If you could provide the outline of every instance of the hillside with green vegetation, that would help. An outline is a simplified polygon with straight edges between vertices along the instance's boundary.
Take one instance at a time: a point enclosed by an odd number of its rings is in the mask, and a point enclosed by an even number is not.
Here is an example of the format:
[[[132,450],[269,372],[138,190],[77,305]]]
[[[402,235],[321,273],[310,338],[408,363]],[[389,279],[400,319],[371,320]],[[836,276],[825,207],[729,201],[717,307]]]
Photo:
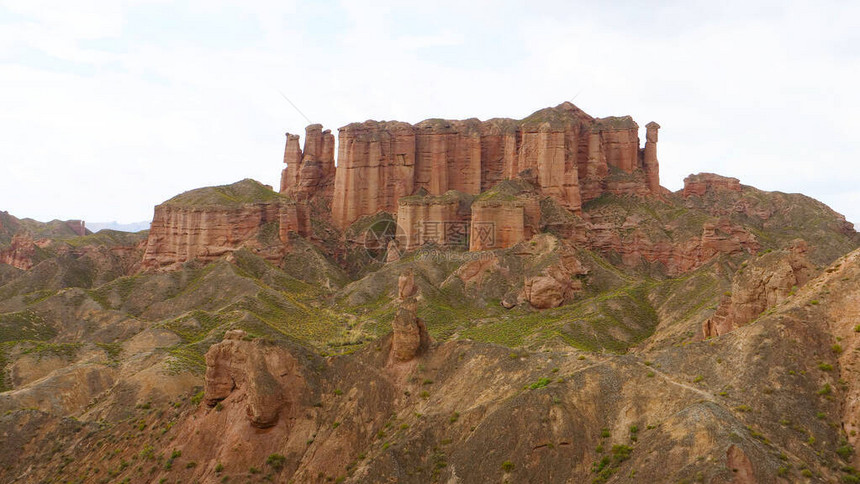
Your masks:
[[[539,233],[509,248],[473,253],[430,245],[389,260],[385,242],[396,236],[394,215],[382,212],[364,218],[332,237],[255,238],[255,244],[282,244],[276,260],[258,245],[238,248],[213,261],[189,260],[167,270],[141,270],[140,261],[149,233],[102,232],[73,237],[56,224],[40,226],[0,213],[0,249],[18,232],[45,238],[27,271],[0,263],[0,431],[7,438],[0,460],[0,481],[23,475],[31,482],[173,482],[177,481],[294,482],[382,482],[396,476],[399,482],[548,482],[730,482],[741,473],[757,482],[857,482],[854,418],[848,403],[856,394],[852,367],[860,335],[850,306],[858,286],[857,233],[828,207],[804,196],[765,192],[752,188],[694,198],[673,194],[648,199],[607,194],[583,204],[583,214],[574,214],[519,180],[504,182],[474,198],[453,192],[433,198],[421,193],[401,201],[416,204],[512,200],[524,194],[541,199]],[[792,288],[748,323],[718,337],[705,337],[703,327],[731,297],[739,273],[782,274],[798,237],[809,243],[810,281]],[[289,199],[250,179],[233,184],[188,191],[164,204],[198,208],[278,203]],[[427,349],[410,362],[393,361],[394,328],[409,304],[400,292],[404,273],[415,283],[415,315],[429,334]],[[538,310],[530,290],[551,278],[565,282],[559,303]],[[236,395],[208,402],[207,375],[230,374]],[[246,425],[256,410],[274,402],[282,418],[266,430]],[[701,247],[706,225],[733,229],[712,236],[731,251],[708,253]],[[336,233],[327,221],[314,219],[318,234]],[[755,241],[756,251],[734,243],[737,234]]]

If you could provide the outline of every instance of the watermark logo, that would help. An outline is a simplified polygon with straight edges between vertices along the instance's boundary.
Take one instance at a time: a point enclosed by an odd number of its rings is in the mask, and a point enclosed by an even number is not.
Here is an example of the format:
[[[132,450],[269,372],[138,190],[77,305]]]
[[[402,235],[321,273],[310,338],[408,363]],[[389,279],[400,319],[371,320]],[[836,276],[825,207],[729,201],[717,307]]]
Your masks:
[[[370,225],[364,232],[361,239],[361,244],[367,258],[372,262],[385,263],[390,242],[396,239],[397,233],[397,224],[391,220],[379,220]]]
[[[395,260],[408,250],[416,250],[418,260],[453,261],[463,261],[479,259],[485,255],[469,252],[470,240],[475,238],[476,246],[487,248],[495,247],[496,237],[495,223],[491,221],[472,223],[460,220],[419,220],[410,227],[403,227],[390,220],[380,220],[372,224],[364,231],[361,241],[366,257],[373,262],[384,263],[388,260]],[[397,251],[393,255],[390,251]]]

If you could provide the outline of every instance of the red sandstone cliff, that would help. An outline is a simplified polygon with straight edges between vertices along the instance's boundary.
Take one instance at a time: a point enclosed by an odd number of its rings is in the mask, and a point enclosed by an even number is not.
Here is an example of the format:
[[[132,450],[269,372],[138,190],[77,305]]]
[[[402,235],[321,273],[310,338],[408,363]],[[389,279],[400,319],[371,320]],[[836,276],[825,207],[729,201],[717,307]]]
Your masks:
[[[397,212],[399,199],[423,188],[431,195],[441,195],[450,190],[476,195],[505,179],[513,179],[527,169],[534,174],[536,187],[542,195],[552,197],[571,212],[579,213],[583,202],[597,197],[606,192],[638,195],[659,194],[659,168],[656,153],[658,124],[649,123],[646,147],[639,149],[638,125],[629,117],[593,118],[572,104],[567,102],[558,106],[541,110],[522,120],[494,119],[482,122],[476,119],[458,120],[430,119],[417,124],[369,121],[347,125],[339,130],[338,168],[335,172],[332,205],[332,222],[343,229],[362,216],[382,211]],[[289,193],[301,177],[289,166],[295,166],[300,155],[297,138],[288,138],[282,192]],[[610,180],[611,168],[626,176],[621,180]],[[315,182],[306,182],[304,186],[313,187]]]
[[[330,196],[333,183],[335,170],[334,157],[334,137],[329,130],[322,131],[322,125],[314,124],[306,127],[306,133],[304,149],[299,149],[299,136],[287,133],[287,140],[284,157],[284,162],[286,166],[282,172],[280,192],[296,200],[305,200],[317,193],[326,193]]]
[[[142,263],[142,269],[155,269],[173,266],[194,259],[206,261],[213,260],[241,248],[248,248],[273,261],[279,260],[283,253],[283,247],[291,231],[308,236],[310,224],[307,212],[302,205],[279,195],[268,188],[252,180],[244,180],[233,185],[206,188],[184,193],[156,207]]]
[[[683,196],[686,198],[694,195],[701,196],[708,192],[714,191],[741,191],[741,186],[737,178],[726,177],[710,173],[689,174],[684,180]]]

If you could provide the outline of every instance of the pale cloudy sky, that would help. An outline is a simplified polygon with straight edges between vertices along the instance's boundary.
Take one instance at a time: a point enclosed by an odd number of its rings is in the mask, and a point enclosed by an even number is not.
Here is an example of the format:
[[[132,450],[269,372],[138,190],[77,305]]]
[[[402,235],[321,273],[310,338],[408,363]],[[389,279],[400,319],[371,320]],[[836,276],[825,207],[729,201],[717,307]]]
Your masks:
[[[287,1],[258,2],[133,0],[0,0],[0,208],[20,217],[134,221],[150,219],[154,205],[184,190],[251,177],[276,186],[281,167],[285,131],[303,134],[306,120],[281,97],[284,92],[311,120],[331,129],[368,118],[416,122],[429,117],[462,118],[523,117],[538,109],[570,100],[594,116],[631,114],[642,126],[653,119],[663,126],[658,150],[663,185],[676,191],[687,174],[708,171],[736,177],[762,189],[805,193],[823,201],[860,224],[860,2],[568,1]]]

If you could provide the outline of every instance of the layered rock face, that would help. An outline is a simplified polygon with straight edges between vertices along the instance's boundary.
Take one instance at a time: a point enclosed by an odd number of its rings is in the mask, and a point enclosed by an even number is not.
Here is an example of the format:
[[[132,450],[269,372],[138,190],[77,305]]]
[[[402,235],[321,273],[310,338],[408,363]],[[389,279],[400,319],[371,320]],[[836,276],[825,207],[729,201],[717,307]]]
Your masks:
[[[333,182],[335,169],[334,158],[334,150],[335,140],[329,129],[324,131],[319,123],[307,126],[304,149],[299,149],[299,136],[288,133],[284,157],[285,168],[282,172],[280,192],[296,200],[305,200],[317,193],[326,193],[330,194]]]
[[[392,356],[395,361],[402,362],[410,361],[428,348],[430,342],[430,338],[423,321],[417,317],[418,300],[417,302],[418,289],[414,281],[414,274],[410,271],[400,275],[398,282],[398,309],[393,322]]]
[[[413,126],[407,123],[370,121],[348,125],[339,130],[338,170],[336,170],[332,203],[332,222],[343,229],[362,216],[380,211],[397,212],[399,199],[423,187],[430,195],[441,195],[450,190],[476,195],[505,179],[512,179],[525,170],[532,170],[540,194],[552,197],[569,210],[578,213],[583,202],[597,197],[606,192],[640,195],[659,192],[659,169],[656,154],[657,124],[653,123],[649,129],[649,143],[644,150],[639,148],[638,126],[629,116],[594,119],[569,102],[542,110],[520,121],[505,119],[455,121],[430,119]],[[295,178],[288,166],[298,155],[298,138],[287,143],[285,178],[289,181]],[[641,174],[624,183],[609,184],[610,167],[624,174]]]
[[[193,259],[211,261],[241,248],[248,248],[273,261],[280,259],[290,231],[308,236],[310,228],[309,215],[304,205],[279,196],[265,187],[251,180],[246,180],[233,185],[200,189],[184,194],[156,207],[142,262],[142,269],[168,268]],[[232,192],[244,193],[254,191],[254,199],[267,201],[246,202]],[[218,190],[231,191],[226,196]]]
[[[710,191],[741,191],[741,186],[737,178],[726,177],[710,173],[698,173],[700,174],[690,175],[684,179],[684,184],[683,195],[685,198],[693,195],[701,196]]]
[[[415,128],[407,123],[368,121],[364,123],[354,123],[339,129],[338,159],[332,203],[332,220],[339,228],[344,228],[362,216],[375,214],[379,211],[396,212],[398,199],[414,193],[416,144]]]
[[[205,377],[204,398],[208,406],[214,406],[219,402],[229,398],[235,402],[244,402],[246,418],[253,427],[266,428],[276,424],[282,410],[295,404],[298,398],[301,380],[296,359],[282,348],[267,345],[260,340],[245,341],[246,333],[241,330],[231,330],[226,333],[223,341],[210,347],[205,356],[207,368]]]
[[[703,224],[701,235],[678,241],[664,238],[655,240],[654,236],[637,227],[644,221],[641,217],[631,216],[619,223],[613,220],[611,216],[595,213],[589,217],[590,221],[585,225],[585,232],[589,246],[602,252],[619,254],[622,264],[633,267],[645,262],[663,264],[671,276],[687,272],[701,266],[721,253],[727,255],[745,253],[754,254],[759,250],[760,244],[751,232],[725,218]]]
[[[715,314],[703,323],[703,337],[713,337],[727,333],[752,321],[768,308],[781,303],[803,285],[814,275],[815,269],[806,257],[808,247],[805,241],[798,240],[789,249],[763,255],[738,271],[733,280],[731,293],[723,297]]]
[[[470,226],[471,232],[469,247],[470,251],[490,250],[511,247],[534,234],[533,226],[526,227],[526,217],[527,211],[534,212],[535,200],[518,200],[483,200],[475,202],[472,206],[471,222]]]
[[[417,195],[400,198],[397,214],[397,249],[409,251],[426,244],[433,244],[441,246],[456,248],[465,248],[467,243],[469,223],[471,196],[452,190],[441,196],[433,196],[427,195],[425,190],[421,190]]]

